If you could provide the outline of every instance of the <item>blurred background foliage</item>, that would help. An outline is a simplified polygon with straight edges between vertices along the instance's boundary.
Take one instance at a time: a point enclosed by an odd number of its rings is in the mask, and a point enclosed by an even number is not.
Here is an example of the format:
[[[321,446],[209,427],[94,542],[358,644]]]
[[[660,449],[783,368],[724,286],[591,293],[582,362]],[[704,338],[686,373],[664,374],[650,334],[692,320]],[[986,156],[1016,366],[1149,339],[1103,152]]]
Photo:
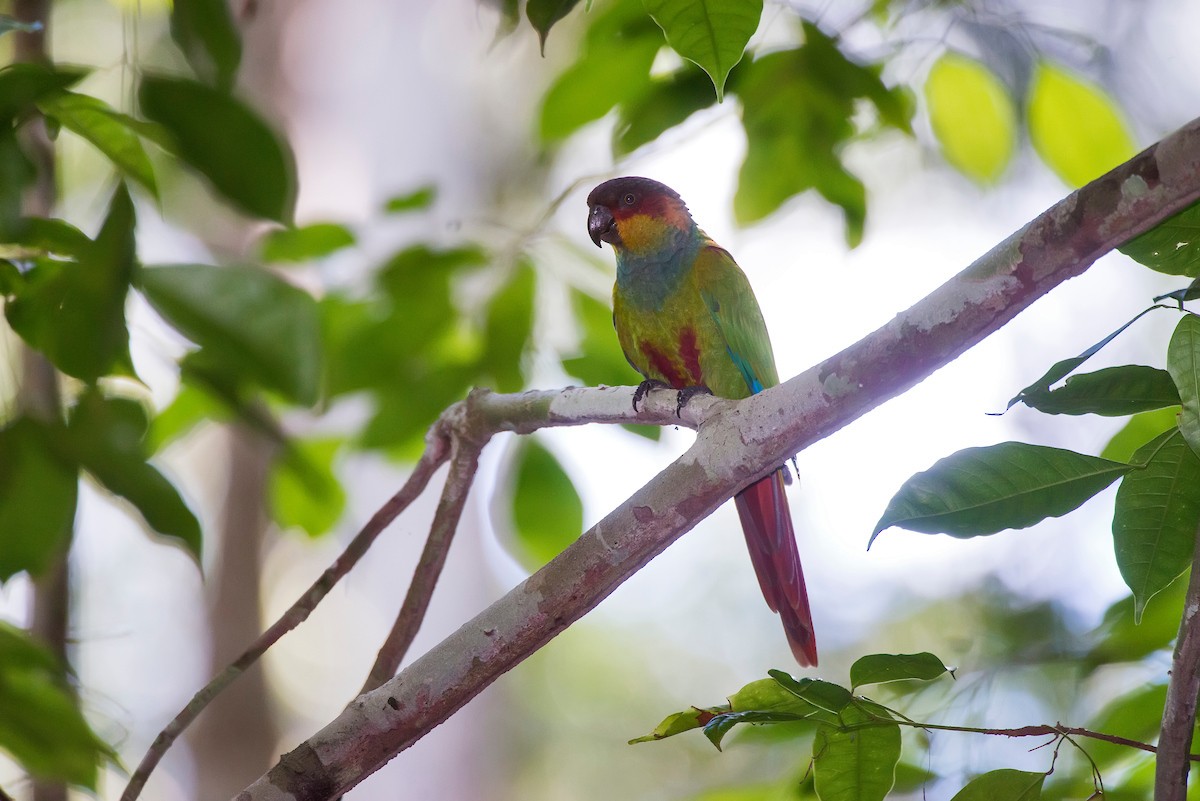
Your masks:
[[[0,633],[0,783],[13,796],[62,797],[62,783],[115,797],[121,771],[209,671],[237,655],[297,581],[278,581],[302,548],[350,533],[421,450],[429,423],[475,385],[512,393],[528,387],[634,382],[611,329],[609,260],[586,250],[578,195],[595,182],[731,120],[744,140],[730,205],[739,227],[788,218],[812,195],[837,211],[846,248],[870,242],[872,147],[883,160],[899,138],[913,143],[927,171],[948,165],[985,195],[1053,173],[1061,191],[1084,184],[1190,117],[1186,110],[1146,107],[1144,53],[1128,44],[1144,17],[1113,4],[1067,3],[1050,11],[1016,0],[826,4],[661,0],[504,0],[471,8],[490,48],[438,62],[438,69],[522,74],[522,94],[450,99],[505,111],[469,142],[428,140],[399,154],[423,179],[355,199],[362,212],[331,219],[319,164],[355,144],[305,133],[289,113],[287,14],[273,3],[179,0],[173,5],[65,0],[14,4],[0,20],[0,284],[7,327],[0,337],[0,574],[8,623]],[[812,722],[736,728],[718,759],[699,738],[614,751],[674,708],[732,705],[731,711],[763,711],[740,686],[767,673],[757,655],[726,653],[706,634],[668,664],[629,657],[660,637],[632,626],[574,629],[515,673],[501,701],[504,734],[482,736],[492,755],[453,779],[427,765],[448,798],[464,787],[488,786],[488,797],[765,799],[788,798],[950,797],[974,775],[1015,764],[1030,770],[983,780],[1052,798],[1089,797],[1102,774],[1107,798],[1146,798],[1153,779],[1152,756],[1091,741],[1043,755],[980,735],[903,730],[893,784],[815,787],[809,760],[829,745]],[[1097,623],[1062,601],[1019,597],[1000,582],[903,606],[863,631],[861,644],[833,636],[829,681],[852,688],[845,671],[862,653],[928,650],[956,661],[957,677],[882,685],[875,700],[919,721],[990,728],[1056,720],[1150,741],[1161,715],[1166,662],[1183,601],[1178,568],[1171,571],[1135,627],[1132,599],[1118,600]],[[78,534],[89,514],[112,507],[187,558],[210,587],[207,645],[149,719],[89,692],[94,675],[120,668],[80,657],[90,608],[116,591],[87,588]],[[467,521],[504,548],[492,587],[545,563],[583,529],[589,481],[546,436],[512,443],[487,469],[491,509]],[[289,679],[255,673],[193,741],[192,764],[165,764],[150,797],[228,797],[259,774],[311,724],[281,708]],[[1128,254],[1168,274],[1196,276],[1194,210],[1127,246]],[[687,616],[689,594],[726,602],[735,621],[768,617],[714,580],[654,599],[666,622]],[[95,548],[113,552],[122,587],[143,587],[139,606],[155,607],[155,570],[104,539],[104,521]],[[1174,423],[1139,415],[1122,432],[1124,457]],[[65,621],[59,641],[46,643],[34,620],[51,604]],[[402,104],[405,125],[418,132],[439,98]],[[336,22],[372,48],[370,11]],[[408,3],[395,19],[422,31],[423,5]],[[474,174],[469,199],[455,185],[447,164]],[[202,617],[199,596],[160,610]],[[667,439],[658,428],[628,427],[640,443]],[[404,560],[386,567],[391,588],[404,584]],[[174,668],[142,663],[135,674],[156,678]],[[1034,375],[1045,369],[1039,352],[1022,359]],[[691,659],[722,664],[688,677]],[[961,798],[999,796],[984,783]]]

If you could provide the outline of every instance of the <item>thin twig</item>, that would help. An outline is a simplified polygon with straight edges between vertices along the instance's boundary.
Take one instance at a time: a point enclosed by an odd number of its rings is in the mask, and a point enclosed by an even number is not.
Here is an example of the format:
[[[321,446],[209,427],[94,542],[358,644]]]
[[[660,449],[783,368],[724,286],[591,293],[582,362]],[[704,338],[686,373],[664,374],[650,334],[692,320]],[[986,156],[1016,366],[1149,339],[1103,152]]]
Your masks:
[[[210,681],[192,699],[159,734],[132,775],[121,797],[122,801],[133,801],[139,794],[150,774],[174,742],[216,696],[254,664],[273,644],[305,620],[339,580],[362,558],[378,536],[393,520],[419,497],[433,474],[448,458],[450,447],[443,423],[440,419],[426,438],[426,449],[403,487],[378,510],[335,560],[300,598],[240,656]]]
[[[460,439],[455,441],[449,472],[424,550],[414,571],[412,582],[394,625],[378,654],[376,661],[369,673],[360,694],[373,690],[394,676],[413,641],[425,616],[433,592],[443,567],[477,469],[482,445]]]
[[[1200,531],[1198,531],[1191,572],[1169,678],[1160,734],[1160,750],[1155,773],[1155,798],[1159,801],[1181,801],[1186,798],[1190,751],[1196,719],[1198,695],[1200,691],[1200,589]]]

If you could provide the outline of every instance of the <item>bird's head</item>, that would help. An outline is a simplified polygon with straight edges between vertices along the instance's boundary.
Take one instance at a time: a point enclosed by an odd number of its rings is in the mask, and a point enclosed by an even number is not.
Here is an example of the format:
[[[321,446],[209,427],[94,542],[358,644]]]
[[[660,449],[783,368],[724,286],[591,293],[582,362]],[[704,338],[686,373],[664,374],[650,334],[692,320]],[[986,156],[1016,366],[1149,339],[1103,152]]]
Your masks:
[[[686,236],[695,230],[695,225],[685,204],[675,191],[656,181],[641,177],[620,177],[602,183],[589,194],[587,201],[589,208],[588,229],[590,237],[598,247],[604,242],[610,243],[618,253],[636,256],[649,256],[676,249]]]

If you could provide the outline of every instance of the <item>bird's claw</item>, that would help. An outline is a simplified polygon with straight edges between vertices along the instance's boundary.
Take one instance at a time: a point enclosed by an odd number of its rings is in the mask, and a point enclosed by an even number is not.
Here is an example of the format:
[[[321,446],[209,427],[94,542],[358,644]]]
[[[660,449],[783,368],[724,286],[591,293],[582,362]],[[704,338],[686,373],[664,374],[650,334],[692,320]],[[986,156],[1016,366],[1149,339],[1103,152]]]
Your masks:
[[[646,379],[639,384],[635,391],[632,402],[633,409],[635,413],[640,412],[639,405],[650,391],[657,388],[667,388],[668,385],[660,381],[653,379]]]
[[[678,392],[676,410],[676,416],[680,419],[682,410],[690,401],[694,397],[701,394],[712,394],[711,390],[707,387],[703,385],[682,388]]]

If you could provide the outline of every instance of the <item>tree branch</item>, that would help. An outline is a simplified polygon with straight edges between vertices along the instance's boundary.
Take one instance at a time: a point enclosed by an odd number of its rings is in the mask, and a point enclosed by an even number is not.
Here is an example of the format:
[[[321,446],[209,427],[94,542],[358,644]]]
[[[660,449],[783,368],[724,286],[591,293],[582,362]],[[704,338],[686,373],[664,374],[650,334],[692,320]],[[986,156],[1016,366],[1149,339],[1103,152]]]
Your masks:
[[[1186,798],[1190,751],[1196,719],[1198,696],[1200,692],[1200,627],[1198,619],[1200,612],[1200,531],[1198,529],[1189,584],[1186,593],[1177,641],[1174,651],[1163,714],[1155,773],[1155,798],[1161,801],[1182,801]]]
[[[735,404],[715,400],[692,448],[539,571],[388,682],[350,704],[346,710],[239,795],[238,799],[326,799],[348,790],[422,736],[600,602],[622,582],[752,480],[768,473],[790,456],[911,387],[986,337],[1055,286],[1087,269],[1097,258],[1200,199],[1200,123],[1198,119],[1054,206],[920,302],[856,344],[783,384]],[[555,414],[554,400],[544,411]]]

